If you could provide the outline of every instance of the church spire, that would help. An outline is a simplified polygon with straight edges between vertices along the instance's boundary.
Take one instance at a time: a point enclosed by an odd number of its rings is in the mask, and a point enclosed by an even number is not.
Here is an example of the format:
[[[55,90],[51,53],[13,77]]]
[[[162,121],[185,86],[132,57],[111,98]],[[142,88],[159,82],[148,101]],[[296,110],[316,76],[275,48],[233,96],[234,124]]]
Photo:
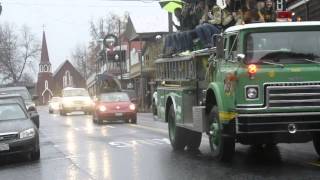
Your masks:
[[[49,57],[48,53],[47,44],[46,40],[45,31],[43,31],[42,44],[41,52],[41,56],[40,65],[51,65],[50,60],[49,62]]]

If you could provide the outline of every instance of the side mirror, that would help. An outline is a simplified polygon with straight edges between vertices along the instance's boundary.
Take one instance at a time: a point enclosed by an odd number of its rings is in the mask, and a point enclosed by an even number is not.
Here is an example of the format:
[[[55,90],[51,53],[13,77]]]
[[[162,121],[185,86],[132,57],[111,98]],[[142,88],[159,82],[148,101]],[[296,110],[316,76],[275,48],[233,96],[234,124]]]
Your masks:
[[[245,58],[245,54],[237,54],[237,59],[239,62],[244,60]]]
[[[38,96],[37,95],[33,95],[32,98],[33,101],[38,100]]]
[[[214,46],[216,47],[216,57],[219,58],[223,58],[224,56],[224,48],[223,39],[223,35],[221,34],[215,34],[213,37]]]
[[[34,112],[32,111],[36,112],[37,111],[35,107],[34,106],[30,106],[29,108],[28,106],[27,112]]]
[[[30,112],[30,118],[34,124],[35,124],[38,129],[39,127],[39,114],[36,112]]]
[[[137,99],[135,98],[131,98],[130,101],[135,104],[137,103]]]

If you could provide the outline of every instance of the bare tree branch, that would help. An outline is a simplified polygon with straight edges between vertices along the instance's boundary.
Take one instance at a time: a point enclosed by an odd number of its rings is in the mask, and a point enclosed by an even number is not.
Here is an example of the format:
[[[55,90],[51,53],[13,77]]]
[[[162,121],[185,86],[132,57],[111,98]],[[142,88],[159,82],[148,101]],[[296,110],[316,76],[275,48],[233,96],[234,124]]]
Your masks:
[[[0,73],[3,77],[4,80],[10,80],[14,83],[17,83],[22,77],[25,73],[24,72],[27,61],[31,61],[37,57],[40,50],[39,46],[36,42],[35,37],[31,33],[27,26],[23,26],[20,37],[14,30],[16,26],[6,23],[0,25]]]

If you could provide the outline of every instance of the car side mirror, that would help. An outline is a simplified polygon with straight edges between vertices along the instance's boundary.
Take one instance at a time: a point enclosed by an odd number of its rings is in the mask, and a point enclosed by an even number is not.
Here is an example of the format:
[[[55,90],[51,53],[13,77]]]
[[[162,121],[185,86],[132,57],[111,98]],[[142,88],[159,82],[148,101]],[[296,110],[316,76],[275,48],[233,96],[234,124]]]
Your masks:
[[[223,39],[223,35],[221,34],[215,34],[213,37],[214,46],[216,47],[216,57],[219,58],[223,58],[224,56],[224,48]]]
[[[33,101],[38,100],[38,96],[37,95],[33,95],[32,99]]]
[[[36,112],[30,112],[30,118],[34,124],[35,124],[38,129],[39,127],[39,114]]]
[[[27,111],[30,112],[31,112],[35,111],[36,113],[36,108],[33,106],[29,106],[31,107],[28,107]]]
[[[131,98],[130,101],[135,104],[137,103],[137,99],[135,98]]]
[[[245,58],[245,54],[237,54],[237,59],[239,62],[244,60]]]

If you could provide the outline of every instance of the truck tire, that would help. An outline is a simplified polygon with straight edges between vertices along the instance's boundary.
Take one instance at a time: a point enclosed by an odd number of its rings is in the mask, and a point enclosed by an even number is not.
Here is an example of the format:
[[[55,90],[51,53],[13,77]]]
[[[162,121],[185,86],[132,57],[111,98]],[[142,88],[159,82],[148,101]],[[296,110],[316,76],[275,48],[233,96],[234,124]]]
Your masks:
[[[320,133],[314,133],[313,136],[313,141],[314,147],[318,155],[320,156]]]
[[[221,132],[221,126],[219,118],[219,113],[218,108],[217,106],[213,106],[210,112],[209,117],[210,130],[209,135],[209,140],[211,152],[212,156],[216,158],[220,161],[231,161],[234,155],[235,151],[235,141],[233,137],[223,136]]]
[[[191,151],[195,151],[199,149],[201,143],[202,133],[192,131],[188,130],[188,136],[187,149]]]
[[[169,137],[171,144],[174,150],[184,150],[184,149],[186,145],[186,134],[187,136],[186,130],[180,127],[176,126],[175,115],[174,108],[172,104],[171,104],[169,109],[168,116],[168,121]]]

